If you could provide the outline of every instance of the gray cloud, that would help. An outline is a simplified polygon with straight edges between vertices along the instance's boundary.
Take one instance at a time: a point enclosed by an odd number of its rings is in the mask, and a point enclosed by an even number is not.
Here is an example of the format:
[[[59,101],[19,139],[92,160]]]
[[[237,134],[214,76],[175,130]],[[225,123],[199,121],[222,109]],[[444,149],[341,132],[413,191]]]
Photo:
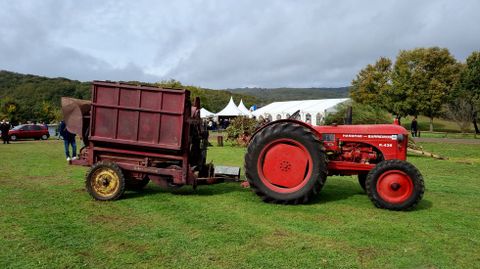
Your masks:
[[[480,33],[480,2],[476,1],[329,1],[137,1],[14,1],[0,0],[0,69],[50,76],[61,76],[82,80],[96,79],[157,81],[163,79],[176,78],[184,83],[214,88],[254,86],[270,87],[287,86],[346,86],[360,69],[382,56],[394,59],[399,50],[425,46],[447,47],[461,61],[475,50],[479,50]]]

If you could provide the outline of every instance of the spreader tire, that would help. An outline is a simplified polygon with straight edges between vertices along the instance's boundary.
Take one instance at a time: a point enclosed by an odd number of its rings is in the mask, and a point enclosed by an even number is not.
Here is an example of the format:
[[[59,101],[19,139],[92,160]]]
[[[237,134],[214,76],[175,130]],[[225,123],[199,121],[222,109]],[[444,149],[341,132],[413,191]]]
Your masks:
[[[102,201],[116,200],[122,196],[125,190],[125,178],[123,173],[121,169],[116,164],[109,162],[99,162],[94,164],[91,168],[87,173],[85,182],[87,191],[94,199]]]
[[[379,163],[368,174],[366,182],[366,191],[368,196],[376,207],[392,210],[409,210],[415,208],[416,206],[422,198],[425,190],[423,178],[418,169],[413,165],[405,161],[399,160],[387,160]]]
[[[319,193],[325,182],[327,174],[326,161],[324,150],[320,141],[311,130],[299,124],[290,122],[282,122],[266,127],[254,136],[248,146],[245,158],[245,170],[246,176],[252,190],[266,202],[290,204],[295,204],[306,203],[311,198]]]
[[[366,183],[367,175],[369,174],[358,174],[358,180],[359,184],[364,192],[366,191]]]

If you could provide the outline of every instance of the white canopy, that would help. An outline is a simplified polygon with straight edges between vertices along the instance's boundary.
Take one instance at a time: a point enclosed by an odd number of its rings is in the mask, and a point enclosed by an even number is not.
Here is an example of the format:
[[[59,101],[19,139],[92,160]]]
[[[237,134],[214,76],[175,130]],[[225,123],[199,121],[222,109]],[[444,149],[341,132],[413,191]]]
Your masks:
[[[244,115],[250,116],[251,114],[251,113],[246,107],[244,104],[242,99],[241,98],[240,105],[239,103],[238,108],[242,113]]]
[[[300,120],[310,123],[313,125],[318,125],[322,124],[323,120],[328,113],[335,112],[335,107],[339,104],[348,101],[350,98],[343,98],[339,99],[330,99],[308,100],[289,101],[279,102],[275,102],[256,110],[252,114],[257,117],[263,117],[271,120],[286,119],[298,110],[300,110]]]
[[[237,107],[233,101],[233,98],[231,97],[229,102],[225,108],[216,114],[216,116],[238,116],[243,115],[242,111]]]
[[[201,108],[200,113],[200,117],[203,118],[214,117],[215,115],[215,114],[211,112],[204,108]]]

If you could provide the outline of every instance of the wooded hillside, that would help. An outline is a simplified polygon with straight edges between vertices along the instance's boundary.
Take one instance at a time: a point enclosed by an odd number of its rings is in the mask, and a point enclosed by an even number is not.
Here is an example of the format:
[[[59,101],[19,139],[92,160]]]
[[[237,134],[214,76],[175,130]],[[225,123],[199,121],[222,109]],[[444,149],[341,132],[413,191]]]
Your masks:
[[[40,76],[20,74],[8,71],[0,71],[0,117],[6,117],[14,122],[24,122],[28,121],[49,122],[55,121],[61,119],[60,106],[60,98],[64,96],[82,99],[90,99],[91,82],[82,82],[65,78],[49,78]],[[180,82],[173,80],[150,84],[142,82],[129,82],[134,84],[151,85],[170,87],[183,88],[190,90],[192,99],[196,97],[200,97],[202,106],[211,111],[217,112],[223,108],[228,102],[232,95],[237,105],[241,98],[247,107],[260,102],[256,99],[258,98],[238,93],[233,93],[223,90],[214,90],[191,86],[184,86]]]

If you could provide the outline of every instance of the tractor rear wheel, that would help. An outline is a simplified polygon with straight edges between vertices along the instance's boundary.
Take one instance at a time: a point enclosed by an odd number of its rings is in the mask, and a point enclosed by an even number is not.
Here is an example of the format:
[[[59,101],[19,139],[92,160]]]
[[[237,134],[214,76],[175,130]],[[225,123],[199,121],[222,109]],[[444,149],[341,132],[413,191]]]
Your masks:
[[[98,162],[91,167],[86,176],[86,188],[88,192],[94,199],[103,201],[114,200],[120,198],[123,194],[125,190],[125,178],[123,173],[120,167],[114,163],[108,162]]]
[[[425,187],[422,175],[415,166],[405,161],[399,160],[387,160],[379,163],[368,174],[366,182],[366,191],[369,197],[376,207],[392,210],[406,210],[413,209],[423,197]]]
[[[366,191],[366,183],[367,175],[369,174],[358,174],[358,181],[361,187],[364,192]]]
[[[293,204],[306,203],[315,195],[319,193],[324,184],[327,174],[326,159],[323,147],[316,135],[310,129],[295,123],[283,122],[266,127],[254,136],[248,147],[245,157],[245,171],[247,179],[253,191],[266,202]]]

